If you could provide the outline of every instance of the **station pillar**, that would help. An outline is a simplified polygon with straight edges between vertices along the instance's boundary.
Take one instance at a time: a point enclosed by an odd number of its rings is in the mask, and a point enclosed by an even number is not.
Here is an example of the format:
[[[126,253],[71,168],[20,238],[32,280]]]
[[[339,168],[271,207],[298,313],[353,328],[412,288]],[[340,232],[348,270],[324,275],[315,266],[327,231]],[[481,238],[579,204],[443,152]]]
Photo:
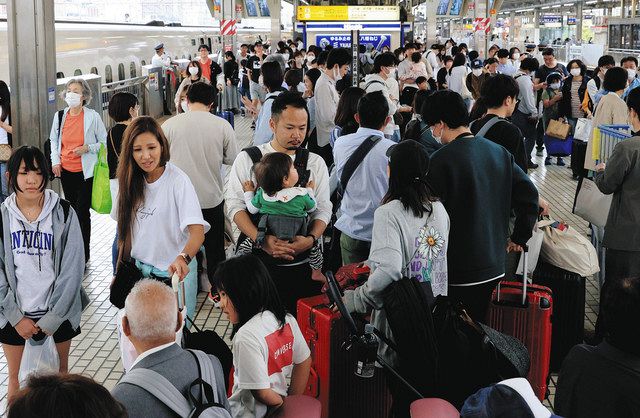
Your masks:
[[[280,0],[269,0],[269,6],[271,18],[270,44],[275,46],[280,39],[281,41],[281,4]]]
[[[540,37],[540,9],[535,7],[533,16],[534,20],[534,40],[536,40],[536,44],[540,44],[542,40]]]
[[[578,2],[575,4],[576,8],[576,32],[575,37],[576,41],[581,41],[582,39],[582,35],[583,13],[583,4],[582,2]]]
[[[49,0],[7,0],[8,48],[12,110],[13,148],[22,145],[30,145],[40,147],[49,136],[53,118],[56,111],[56,56],[54,2]]]

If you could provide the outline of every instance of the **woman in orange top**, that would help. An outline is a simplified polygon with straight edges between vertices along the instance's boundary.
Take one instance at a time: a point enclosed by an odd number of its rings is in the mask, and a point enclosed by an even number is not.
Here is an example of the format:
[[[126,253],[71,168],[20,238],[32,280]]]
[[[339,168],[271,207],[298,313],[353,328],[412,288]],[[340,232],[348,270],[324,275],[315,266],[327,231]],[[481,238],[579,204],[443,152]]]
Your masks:
[[[65,198],[71,203],[77,213],[84,241],[85,261],[89,261],[89,250],[91,227],[90,214],[93,173],[101,143],[106,145],[107,132],[99,114],[85,105],[91,101],[92,93],[88,83],[82,79],[71,79],[66,85],[62,95],[68,106],[64,111],[61,125],[59,126],[57,113],[54,117],[52,129],[50,134],[52,171],[56,177],[60,177]]]

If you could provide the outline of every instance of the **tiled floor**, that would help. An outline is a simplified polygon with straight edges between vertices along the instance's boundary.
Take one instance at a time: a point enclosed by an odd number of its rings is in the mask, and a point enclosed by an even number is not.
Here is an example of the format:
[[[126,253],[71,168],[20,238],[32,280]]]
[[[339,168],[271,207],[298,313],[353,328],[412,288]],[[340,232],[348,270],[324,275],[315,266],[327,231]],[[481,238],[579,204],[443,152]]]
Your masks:
[[[86,374],[110,389],[116,384],[122,374],[122,369],[115,318],[117,311],[108,300],[110,282],[112,277],[111,268],[111,246],[116,224],[107,216],[93,213],[92,222],[92,258],[87,268],[83,284],[92,302],[83,313],[81,325],[82,334],[73,341],[69,361],[71,372]],[[532,178],[539,188],[541,195],[551,203],[553,217],[565,221],[586,234],[588,224],[570,212],[576,184],[571,178],[571,172],[567,167],[543,166],[543,158],[538,158],[541,167],[531,173]],[[204,293],[200,293],[198,299],[198,312],[196,318],[196,325],[214,329],[228,340],[230,332],[229,322],[206,298]],[[599,296],[596,282],[590,278],[587,287],[587,301],[585,323],[586,329],[593,329]],[[250,120],[237,116],[235,120],[237,135],[241,149],[248,146],[253,132],[250,128]],[[6,390],[7,368],[4,356],[0,355],[0,412],[6,409]],[[552,376],[551,401],[555,390],[556,376]]]

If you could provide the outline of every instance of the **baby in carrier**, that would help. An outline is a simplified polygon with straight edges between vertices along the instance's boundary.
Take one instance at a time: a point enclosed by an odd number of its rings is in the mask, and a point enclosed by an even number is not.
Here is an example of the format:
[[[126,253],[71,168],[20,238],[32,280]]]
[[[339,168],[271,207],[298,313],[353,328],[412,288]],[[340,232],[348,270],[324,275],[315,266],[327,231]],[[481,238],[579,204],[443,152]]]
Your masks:
[[[259,247],[263,245],[266,235],[272,235],[281,240],[292,241],[297,236],[306,236],[308,232],[308,214],[316,210],[317,205],[313,192],[314,183],[310,180],[305,187],[293,187],[298,183],[299,176],[291,158],[287,154],[275,152],[267,155],[254,167],[258,189],[251,180],[243,182],[244,199],[247,209],[251,214],[260,214],[257,239],[255,244]],[[310,251],[310,265],[312,269],[312,278],[316,280],[325,281],[321,271],[323,260],[320,246],[317,241]]]

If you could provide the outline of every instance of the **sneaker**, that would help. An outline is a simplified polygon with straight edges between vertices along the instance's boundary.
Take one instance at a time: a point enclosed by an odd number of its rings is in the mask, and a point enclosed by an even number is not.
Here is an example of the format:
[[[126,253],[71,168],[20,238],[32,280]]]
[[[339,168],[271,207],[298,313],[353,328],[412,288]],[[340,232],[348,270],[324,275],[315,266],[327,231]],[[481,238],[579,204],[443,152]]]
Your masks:
[[[534,163],[531,161],[529,161],[528,164],[528,168],[531,169],[535,169],[539,167],[539,165],[535,163]]]
[[[252,121],[251,128],[251,129],[255,130],[256,126],[255,120],[253,123]]]
[[[544,155],[543,152],[544,149],[542,148],[538,148],[536,152],[536,156],[542,156]]]
[[[563,159],[564,158],[558,157],[557,160],[557,165],[560,166],[564,166],[566,165]]]
[[[552,164],[551,159],[551,157],[546,157],[544,163],[545,166],[551,165]]]

